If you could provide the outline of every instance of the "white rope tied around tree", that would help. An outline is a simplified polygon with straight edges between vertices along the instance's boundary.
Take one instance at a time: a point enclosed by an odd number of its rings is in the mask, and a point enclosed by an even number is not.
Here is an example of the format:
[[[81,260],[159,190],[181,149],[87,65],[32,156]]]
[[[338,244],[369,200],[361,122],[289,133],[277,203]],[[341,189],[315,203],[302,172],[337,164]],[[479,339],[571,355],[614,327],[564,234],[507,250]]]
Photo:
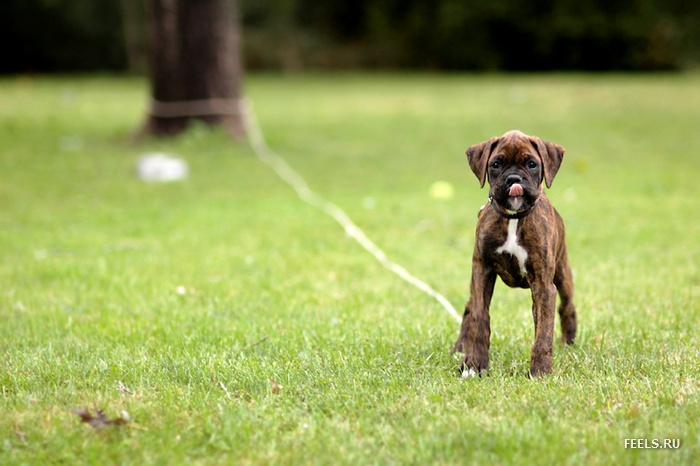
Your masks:
[[[437,300],[450,315],[459,323],[462,319],[460,315],[445,297],[423,281],[411,274],[404,268],[388,258],[384,251],[377,246],[352,220],[341,208],[312,191],[304,179],[280,156],[270,149],[265,140],[260,126],[250,103],[243,98],[240,103],[242,117],[251,148],[258,158],[273,169],[279,177],[292,187],[303,201],[319,209],[337,221],[343,228],[346,234],[352,238],[376,259],[380,264],[400,277],[405,281]]]
[[[151,100],[149,108],[149,114],[154,117],[163,118],[180,118],[204,116],[230,116],[238,114],[240,104],[238,99],[223,98],[213,98],[211,99],[197,99],[182,101],[163,101],[155,99]]]

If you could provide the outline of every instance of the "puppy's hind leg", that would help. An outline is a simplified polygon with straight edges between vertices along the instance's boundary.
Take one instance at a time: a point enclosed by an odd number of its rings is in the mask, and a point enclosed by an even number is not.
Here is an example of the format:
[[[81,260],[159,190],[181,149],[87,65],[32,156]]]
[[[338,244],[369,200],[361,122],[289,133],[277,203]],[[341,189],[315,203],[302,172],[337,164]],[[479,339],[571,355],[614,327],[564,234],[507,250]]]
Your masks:
[[[558,310],[561,323],[562,339],[562,343],[570,345],[574,343],[576,335],[577,325],[576,309],[573,303],[574,291],[573,277],[568,259],[565,249],[557,264],[554,280],[560,299]]]

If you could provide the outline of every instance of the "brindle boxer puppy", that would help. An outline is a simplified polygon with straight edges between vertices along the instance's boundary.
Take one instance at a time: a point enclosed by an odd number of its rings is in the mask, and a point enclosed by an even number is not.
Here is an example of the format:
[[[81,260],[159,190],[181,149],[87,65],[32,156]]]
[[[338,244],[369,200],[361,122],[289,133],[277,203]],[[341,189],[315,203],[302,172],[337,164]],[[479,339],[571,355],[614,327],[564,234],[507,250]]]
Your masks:
[[[479,213],[472,264],[472,275],[469,300],[466,305],[460,335],[453,350],[465,353],[461,369],[463,377],[475,376],[489,367],[490,325],[489,308],[497,275],[510,287],[530,288],[533,302],[532,310],[535,326],[535,340],[531,353],[530,374],[534,376],[551,373],[556,294],[560,296],[559,311],[563,343],[573,344],[576,332],[576,312],[573,302],[574,287],[566,249],[564,222],[543,192],[542,182],[549,188],[561,164],[565,150],[560,146],[517,131],[511,131],[500,137],[496,137],[468,148],[467,154],[470,166],[483,187],[487,178],[490,184],[489,202]]]

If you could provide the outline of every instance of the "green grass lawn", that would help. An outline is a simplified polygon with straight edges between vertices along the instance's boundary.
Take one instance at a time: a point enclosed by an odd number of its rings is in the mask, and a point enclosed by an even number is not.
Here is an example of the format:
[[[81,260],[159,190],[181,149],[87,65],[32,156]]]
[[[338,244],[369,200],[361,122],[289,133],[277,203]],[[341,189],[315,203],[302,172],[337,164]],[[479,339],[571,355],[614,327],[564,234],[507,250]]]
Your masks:
[[[467,298],[476,214],[487,195],[467,166],[465,148],[515,127],[566,147],[563,166],[548,195],[565,219],[579,314],[579,337],[574,348],[555,347],[553,375],[534,381],[527,377],[533,332],[529,292],[497,285],[492,306],[491,367],[487,377],[462,381],[452,349],[459,325],[432,299],[385,270],[351,240],[333,220],[303,202],[244,146],[197,126],[176,141],[125,142],[142,121],[148,88],[144,80],[106,77],[64,78],[17,77],[0,79],[0,413],[0,464],[571,464],[697,464],[700,459],[700,219],[700,74],[654,75],[368,75],[248,76],[246,86],[270,145],[306,178],[314,190],[341,206],[390,257],[443,293],[459,310]],[[184,156],[192,170],[188,180],[167,184],[147,184],[134,177],[135,160],[149,150]],[[125,426],[93,430],[70,411],[99,408],[112,418],[127,410],[133,422]],[[681,439],[679,450],[625,449],[625,439]],[[430,185],[440,179],[456,186],[453,200],[431,198]]]

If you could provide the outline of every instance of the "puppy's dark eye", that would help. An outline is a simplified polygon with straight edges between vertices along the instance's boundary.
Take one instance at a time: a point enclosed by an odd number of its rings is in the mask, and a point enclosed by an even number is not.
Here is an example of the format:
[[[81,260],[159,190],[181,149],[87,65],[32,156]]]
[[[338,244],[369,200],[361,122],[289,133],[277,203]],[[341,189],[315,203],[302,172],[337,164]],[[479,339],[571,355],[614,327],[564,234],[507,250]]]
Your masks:
[[[527,168],[529,169],[533,169],[538,168],[538,164],[534,161],[533,162],[532,160],[527,162]]]
[[[497,160],[493,162],[492,161],[490,168],[494,170],[497,170],[501,168],[502,166],[501,162]]]

